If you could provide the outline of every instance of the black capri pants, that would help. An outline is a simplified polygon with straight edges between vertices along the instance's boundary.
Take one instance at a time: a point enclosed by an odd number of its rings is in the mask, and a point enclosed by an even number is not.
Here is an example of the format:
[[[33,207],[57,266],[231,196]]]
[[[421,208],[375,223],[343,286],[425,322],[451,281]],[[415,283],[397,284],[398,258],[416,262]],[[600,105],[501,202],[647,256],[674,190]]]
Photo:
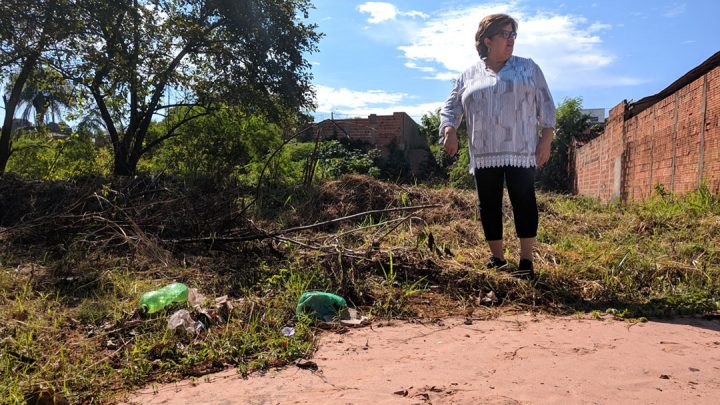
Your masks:
[[[509,196],[513,210],[516,233],[519,238],[536,238],[538,225],[538,212],[534,187],[535,179],[535,167],[528,168],[505,166],[504,167],[476,168],[474,174],[478,197],[480,217],[486,240],[490,241],[501,240],[503,236],[503,222],[502,207],[504,183],[506,182]]]

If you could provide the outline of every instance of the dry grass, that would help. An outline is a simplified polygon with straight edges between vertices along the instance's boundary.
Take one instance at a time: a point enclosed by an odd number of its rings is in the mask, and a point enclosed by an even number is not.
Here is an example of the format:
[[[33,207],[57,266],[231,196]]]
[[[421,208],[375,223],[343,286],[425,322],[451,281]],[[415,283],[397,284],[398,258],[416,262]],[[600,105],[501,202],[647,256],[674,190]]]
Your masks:
[[[248,207],[242,190],[209,182],[157,177],[130,180],[78,179],[72,182],[34,183],[7,176],[0,180],[0,365],[0,397],[17,404],[33,393],[52,392],[76,403],[110,403],[124,391],[147,383],[201,375],[232,365],[246,372],[284,364],[312,353],[316,331],[308,320],[294,317],[294,301],[304,290],[317,289],[339,293],[374,318],[435,318],[454,314],[477,318],[491,317],[506,309],[562,312],[609,311],[619,316],[654,316],[716,313],[720,291],[720,211],[717,199],[702,190],[680,199],[666,194],[640,205],[601,204],[586,198],[540,194],[541,223],[536,254],[537,280],[530,282],[481,267],[489,256],[477,218],[474,192],[398,185],[360,176],[348,176],[313,189],[288,189],[266,194],[258,206]],[[177,335],[165,329],[169,312],[143,318],[136,310],[139,295],[173,280],[183,281],[212,299],[227,294],[236,307],[198,336]],[[273,238],[264,237],[271,231],[325,221],[352,214],[389,209],[409,209],[374,213]],[[508,238],[508,256],[513,267],[519,251],[515,238]],[[505,234],[514,235],[510,210],[506,208]],[[292,324],[297,332],[292,338],[281,335],[281,328]],[[414,206],[435,204],[439,207],[412,211]]]

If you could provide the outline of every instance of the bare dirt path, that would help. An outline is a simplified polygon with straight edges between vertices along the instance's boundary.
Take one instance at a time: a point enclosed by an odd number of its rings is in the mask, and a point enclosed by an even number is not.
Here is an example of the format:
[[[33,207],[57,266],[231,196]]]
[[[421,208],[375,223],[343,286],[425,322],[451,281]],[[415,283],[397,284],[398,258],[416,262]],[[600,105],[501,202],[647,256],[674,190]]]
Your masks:
[[[293,366],[244,379],[231,369],[193,382],[185,382],[144,389],[128,399],[128,403],[157,404],[529,404],[561,403],[566,404],[703,404],[720,403],[720,320],[680,319],[634,324],[621,321],[523,315],[506,315],[494,320],[464,323],[464,319],[454,318],[431,324],[395,322],[390,325],[375,323],[370,327],[351,330],[345,334],[325,333],[312,360],[320,367],[315,372]]]

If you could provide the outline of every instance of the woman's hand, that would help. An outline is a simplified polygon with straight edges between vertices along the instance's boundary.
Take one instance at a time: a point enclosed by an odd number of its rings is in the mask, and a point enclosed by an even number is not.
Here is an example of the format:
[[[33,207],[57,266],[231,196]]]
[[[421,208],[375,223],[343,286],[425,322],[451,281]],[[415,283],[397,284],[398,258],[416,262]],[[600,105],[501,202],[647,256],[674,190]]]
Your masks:
[[[455,127],[447,126],[444,129],[444,136],[443,145],[445,150],[449,156],[454,157],[458,150],[458,141]]]
[[[536,148],[536,163],[537,167],[540,167],[547,163],[549,160],[551,152],[551,146],[553,135],[553,128],[544,128],[542,131],[542,136]]]

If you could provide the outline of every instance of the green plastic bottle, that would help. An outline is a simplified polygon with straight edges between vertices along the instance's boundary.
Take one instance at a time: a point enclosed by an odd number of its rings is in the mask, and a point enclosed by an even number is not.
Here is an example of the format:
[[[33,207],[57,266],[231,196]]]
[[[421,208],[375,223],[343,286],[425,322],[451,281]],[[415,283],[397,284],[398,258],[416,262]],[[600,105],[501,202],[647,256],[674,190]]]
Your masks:
[[[151,314],[159,311],[173,303],[181,303],[187,301],[189,289],[184,283],[172,283],[158,290],[148,292],[143,295],[140,300],[140,308],[144,313]]]

